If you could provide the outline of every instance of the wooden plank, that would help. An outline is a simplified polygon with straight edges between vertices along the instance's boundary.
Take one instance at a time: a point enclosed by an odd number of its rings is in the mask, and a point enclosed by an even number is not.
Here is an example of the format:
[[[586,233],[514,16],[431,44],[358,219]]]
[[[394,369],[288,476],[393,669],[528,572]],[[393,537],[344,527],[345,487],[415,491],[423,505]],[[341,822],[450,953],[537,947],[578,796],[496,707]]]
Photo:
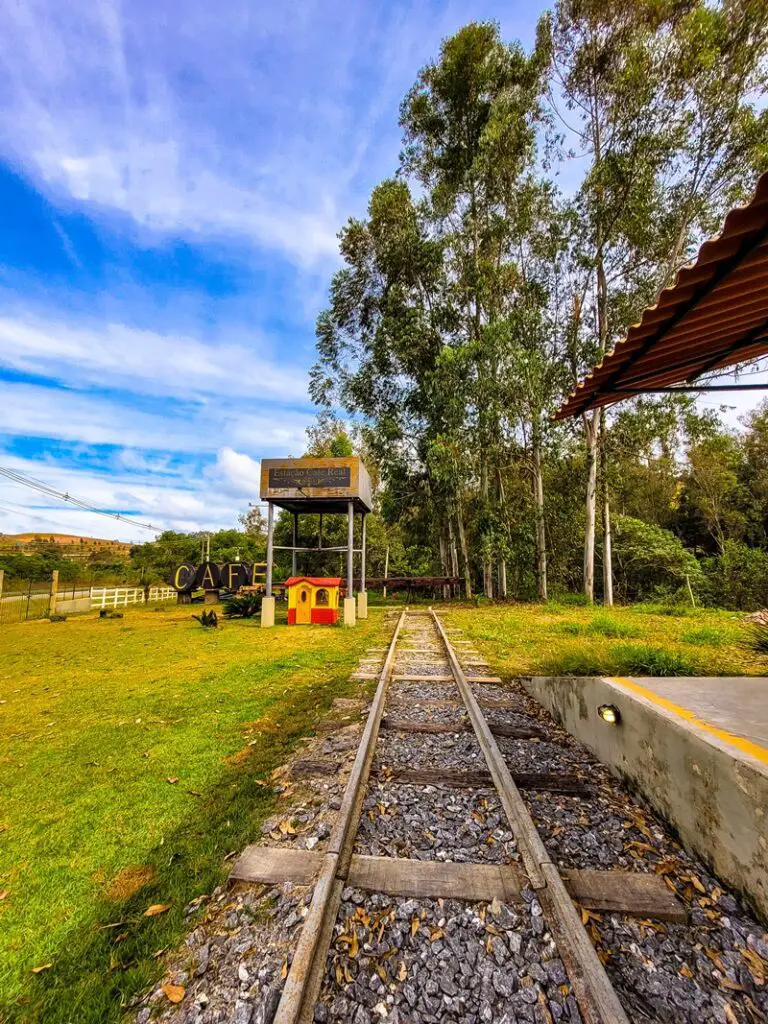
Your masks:
[[[483,865],[354,855],[346,884],[371,891],[417,898],[448,898],[489,901],[497,898],[507,901],[519,899],[522,873],[516,865]],[[685,907],[670,891],[661,876],[627,871],[572,870],[561,872],[568,894],[585,909],[684,924],[688,917]],[[290,881],[298,885],[309,885],[316,879],[325,857],[323,853],[282,847],[277,848],[252,846],[246,848],[231,872],[230,880],[266,884],[277,884]]]
[[[245,848],[230,874],[230,879],[260,883],[274,884],[291,881],[297,884],[309,884],[315,880],[326,854],[317,852],[283,847],[275,848],[252,845]]]
[[[416,769],[404,768],[395,768],[380,776],[381,781],[414,785],[431,785],[452,788],[494,788],[491,772],[481,771],[448,772],[438,769]],[[556,773],[512,773],[513,780],[521,789],[586,796],[593,796],[593,789],[576,776]]]
[[[338,760],[328,759],[318,759],[306,758],[296,760],[291,767],[290,774],[293,776],[331,776],[336,774],[341,766],[342,762]]]
[[[458,733],[471,731],[471,725],[469,720],[455,720],[451,722],[424,722],[413,720],[392,718],[388,716],[382,720],[381,729],[398,731],[406,733],[432,733],[436,734],[451,733]],[[489,723],[489,727],[492,733],[505,738],[522,739],[542,738],[544,734],[540,730],[533,728],[523,728],[497,723]]]
[[[491,685],[506,685],[500,677],[494,676],[467,676],[465,680],[469,683],[473,683]]]
[[[513,865],[484,865],[355,855],[352,859],[347,885],[371,891],[412,898],[446,898],[490,902],[496,897],[506,901],[519,901],[522,881],[520,869]]]
[[[609,912],[677,923],[687,923],[688,916],[685,907],[673,894],[659,875],[636,872],[588,870],[561,870],[562,878],[571,897],[582,906],[590,910]]]
[[[397,674],[393,676],[393,682],[454,682],[453,675],[429,675]]]

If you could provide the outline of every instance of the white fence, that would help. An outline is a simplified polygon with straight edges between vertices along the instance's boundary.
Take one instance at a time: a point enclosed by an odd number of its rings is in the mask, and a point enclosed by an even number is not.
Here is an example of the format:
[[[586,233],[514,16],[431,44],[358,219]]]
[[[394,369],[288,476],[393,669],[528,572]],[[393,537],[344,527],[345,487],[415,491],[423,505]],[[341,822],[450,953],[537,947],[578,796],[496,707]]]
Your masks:
[[[175,599],[177,592],[171,587],[161,587],[155,586],[150,588],[147,596],[144,588],[136,587],[91,588],[91,609],[97,609],[112,608],[134,604],[158,602]]]

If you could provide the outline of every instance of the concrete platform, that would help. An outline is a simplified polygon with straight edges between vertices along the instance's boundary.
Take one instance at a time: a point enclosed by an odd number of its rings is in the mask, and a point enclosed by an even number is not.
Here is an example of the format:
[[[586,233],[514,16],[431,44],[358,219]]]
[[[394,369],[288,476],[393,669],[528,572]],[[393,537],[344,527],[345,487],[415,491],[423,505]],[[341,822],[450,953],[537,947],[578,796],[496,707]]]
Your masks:
[[[768,677],[727,677],[713,678],[535,677],[523,681],[529,692],[616,774],[626,779],[676,828],[684,845],[699,856],[716,875],[744,894],[757,913],[768,922]],[[615,704],[621,713],[620,725],[606,724],[596,712],[601,704]]]

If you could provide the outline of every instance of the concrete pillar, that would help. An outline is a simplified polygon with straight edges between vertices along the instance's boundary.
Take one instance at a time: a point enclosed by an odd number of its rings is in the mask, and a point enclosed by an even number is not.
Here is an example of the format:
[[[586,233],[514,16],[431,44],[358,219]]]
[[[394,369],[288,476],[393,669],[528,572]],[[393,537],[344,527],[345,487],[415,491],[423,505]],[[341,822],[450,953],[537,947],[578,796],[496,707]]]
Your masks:
[[[58,591],[59,571],[55,569],[52,573],[49,609],[49,615],[54,615],[56,612],[57,597]]]
[[[353,598],[353,572],[354,550],[354,502],[348,501],[348,530],[347,553],[347,598]]]
[[[275,597],[263,597],[261,608],[261,628],[273,627],[275,623]]]
[[[296,548],[298,544],[298,513],[293,512],[293,524],[292,543],[294,548]],[[292,576],[297,576],[297,553],[294,549],[292,553]]]
[[[356,602],[354,597],[345,597],[343,604],[343,626],[356,626]]]
[[[266,574],[265,589],[267,598],[272,598],[273,566],[273,545],[274,523],[274,506],[270,501],[268,504],[268,526],[267,541],[266,564]]]
[[[357,617],[361,619],[366,619],[368,614],[368,606],[366,586],[366,514],[362,512],[361,547],[361,574],[360,591],[357,596]]]

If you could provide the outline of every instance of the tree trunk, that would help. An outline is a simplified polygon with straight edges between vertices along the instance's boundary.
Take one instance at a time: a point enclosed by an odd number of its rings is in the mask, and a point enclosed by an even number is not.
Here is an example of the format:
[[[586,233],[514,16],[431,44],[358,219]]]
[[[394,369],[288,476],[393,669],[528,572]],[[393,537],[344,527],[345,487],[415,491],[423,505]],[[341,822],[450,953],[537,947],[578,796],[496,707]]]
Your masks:
[[[450,568],[448,560],[448,549],[445,534],[441,526],[439,534],[439,546],[442,570],[444,576],[450,576]],[[443,584],[442,591],[443,600],[447,600],[449,596],[448,588],[448,584]]]
[[[498,562],[498,596],[505,601],[507,597],[507,580],[506,563],[503,559]]]
[[[463,519],[463,515],[460,505],[456,514],[457,528],[464,571],[466,598],[472,598],[472,589],[471,568],[469,560],[468,551]]]
[[[612,606],[614,602],[613,595],[612,534],[609,491],[608,490],[607,467],[605,439],[605,409],[600,410],[600,460],[603,507],[603,603],[607,606]]]
[[[594,602],[594,568],[596,512],[597,472],[597,428],[598,422],[597,414],[584,417],[585,432],[587,449],[587,485],[585,510],[586,514],[584,552],[584,593],[590,603]]]
[[[480,538],[483,545],[483,594],[489,598],[493,599],[493,583],[492,564],[491,559],[485,547],[484,538]],[[489,494],[489,486],[487,466],[485,460],[485,454],[481,452],[482,463],[480,473],[480,482],[481,498],[484,509],[487,509]]]
[[[459,576],[459,565],[458,554],[456,545],[456,541],[452,517],[448,516],[448,525],[449,545],[451,568],[451,574],[454,578]],[[454,589],[454,596],[461,596],[460,589]]]
[[[539,425],[536,420],[533,425],[532,438],[536,540],[537,591],[540,601],[548,601],[547,559],[546,538],[544,512],[544,495],[541,453],[541,441]]]

